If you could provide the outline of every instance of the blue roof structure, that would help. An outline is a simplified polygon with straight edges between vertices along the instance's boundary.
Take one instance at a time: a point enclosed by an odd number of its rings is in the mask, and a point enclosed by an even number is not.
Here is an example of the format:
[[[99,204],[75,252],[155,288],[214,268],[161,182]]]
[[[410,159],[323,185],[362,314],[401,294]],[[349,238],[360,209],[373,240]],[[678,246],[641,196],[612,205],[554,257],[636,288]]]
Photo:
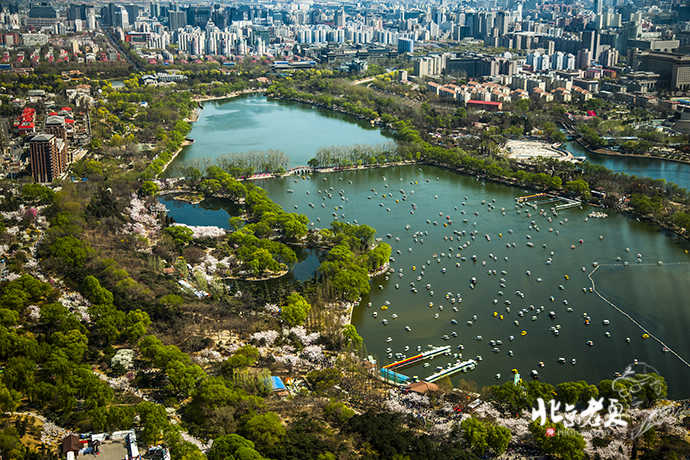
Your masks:
[[[286,387],[282,380],[279,376],[271,376],[271,382],[272,390],[275,391],[286,390]]]

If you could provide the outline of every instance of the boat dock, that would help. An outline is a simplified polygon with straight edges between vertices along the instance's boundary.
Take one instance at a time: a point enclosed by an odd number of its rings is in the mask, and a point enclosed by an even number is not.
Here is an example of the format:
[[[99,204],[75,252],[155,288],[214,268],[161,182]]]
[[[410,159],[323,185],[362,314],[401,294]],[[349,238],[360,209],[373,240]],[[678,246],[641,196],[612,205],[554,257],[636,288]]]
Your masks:
[[[382,368],[384,369],[391,370],[404,367],[413,365],[418,363],[424,360],[429,359],[442,354],[450,353],[450,346],[441,346],[416,355],[387,365]]]
[[[547,193],[536,193],[538,194],[527,195],[518,197],[517,200],[519,202],[530,201],[528,200],[532,199],[549,196]]]
[[[410,382],[411,378],[402,374],[400,374],[392,370],[385,368],[381,368],[379,372],[380,378],[389,383],[397,385],[404,385]]]
[[[475,360],[470,359],[470,360],[459,362],[452,366],[441,370],[434,374],[422,380],[426,382],[432,383],[440,379],[445,377],[449,377],[454,374],[460,372],[467,372],[468,370],[472,370],[476,367],[477,363]]]
[[[554,210],[558,211],[574,207],[577,207],[581,205],[581,202],[576,200],[561,197],[562,200],[566,201],[566,203],[559,205],[555,206]]]
[[[521,196],[516,199],[518,203],[526,203],[532,200],[539,200],[535,203],[527,204],[531,206],[544,206],[552,203],[561,202],[563,203],[552,207],[553,211],[558,211],[574,207],[577,207],[581,205],[580,201],[569,198],[547,193],[538,193],[536,194]],[[544,198],[544,200],[540,199]]]

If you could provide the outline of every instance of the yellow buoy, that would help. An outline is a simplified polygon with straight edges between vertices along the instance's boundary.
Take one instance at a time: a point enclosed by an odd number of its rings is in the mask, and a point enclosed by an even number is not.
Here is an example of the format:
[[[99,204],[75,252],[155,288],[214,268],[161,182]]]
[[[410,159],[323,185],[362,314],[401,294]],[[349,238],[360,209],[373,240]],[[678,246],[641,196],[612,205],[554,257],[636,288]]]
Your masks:
[[[502,238],[502,233],[500,233],[498,234],[499,238]]]
[[[527,335],[527,331],[523,330],[521,332],[522,337],[523,336]]]
[[[414,264],[412,267],[413,272],[414,271],[416,271],[416,267]]]
[[[500,320],[503,320],[504,319],[503,315],[501,315],[499,316]]]
[[[569,280],[569,275],[565,274],[567,275],[564,275],[564,279],[567,280]]]
[[[399,201],[397,198],[395,202],[396,202],[397,205],[399,202]]]
[[[498,315],[498,314],[495,310],[493,313],[494,318],[495,317],[499,316]]]
[[[650,337],[649,334],[645,333],[642,336],[643,339],[648,339]]]
[[[382,307],[381,305],[381,310],[387,310],[388,308],[388,306],[384,305]]]

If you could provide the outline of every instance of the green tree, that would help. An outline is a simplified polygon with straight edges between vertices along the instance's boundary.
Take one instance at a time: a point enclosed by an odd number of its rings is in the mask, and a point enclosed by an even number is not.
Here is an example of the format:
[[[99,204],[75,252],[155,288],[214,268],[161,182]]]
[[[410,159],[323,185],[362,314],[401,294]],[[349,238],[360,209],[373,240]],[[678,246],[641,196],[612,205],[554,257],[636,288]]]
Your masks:
[[[141,433],[140,438],[142,443],[146,445],[153,445],[160,441],[163,436],[165,430],[167,430],[169,425],[167,415],[163,406],[151,402],[145,401],[140,403],[136,406],[137,412],[140,418],[140,425]]]
[[[346,344],[352,347],[357,350],[361,348],[363,344],[363,339],[358,333],[355,326],[351,324],[348,324],[343,327],[343,337]]]
[[[582,436],[576,431],[572,429],[566,428],[561,424],[556,425],[551,423],[541,426],[536,420],[529,424],[529,429],[534,439],[535,443],[543,452],[556,458],[578,460],[585,458],[584,449],[586,444]],[[546,437],[546,428],[553,428],[557,431],[554,436]]]
[[[144,181],[142,184],[141,189],[142,193],[143,193],[148,196],[153,196],[157,194],[159,190],[158,186],[155,182],[151,181]]]
[[[311,371],[307,374],[306,379],[314,391],[318,393],[323,392],[329,389],[340,382],[342,378],[342,374],[340,370],[335,368],[326,368],[322,369],[318,369]]]
[[[55,346],[61,349],[70,360],[76,363],[81,363],[88,348],[88,340],[86,336],[76,329],[74,329],[64,333],[59,331],[54,333],[52,337],[52,341]]]
[[[254,442],[260,452],[272,451],[277,445],[281,443],[286,434],[286,430],[277,413],[271,412],[260,415],[255,415],[246,422],[242,430],[246,437]]]
[[[237,350],[234,354],[221,364],[221,369],[224,375],[228,376],[232,375],[233,370],[245,368],[254,365],[259,358],[259,352],[257,348],[251,345],[245,345]]]
[[[192,241],[193,233],[192,229],[185,226],[177,225],[173,225],[165,228],[166,233],[172,237],[175,243],[179,248],[183,247]]]
[[[345,405],[342,401],[334,400],[330,400],[324,407],[324,413],[327,419],[331,420],[339,425],[343,425],[348,420],[355,415],[355,412],[350,408]]]
[[[113,294],[105,288],[103,288],[97,278],[92,275],[88,275],[83,279],[81,293],[93,304],[103,304],[107,305],[113,303]]]
[[[306,320],[311,309],[311,305],[299,294],[294,292],[287,297],[287,304],[281,307],[281,317],[288,325],[293,326],[304,323]]]
[[[264,458],[255,450],[255,446],[253,442],[237,434],[228,434],[214,439],[213,444],[207,455],[209,460],[261,460]]]
[[[590,187],[588,183],[582,179],[575,179],[577,180],[567,181],[565,186],[567,191],[581,196],[588,201],[591,197]]]
[[[511,434],[509,429],[492,423],[488,421],[484,422],[472,417],[464,420],[460,427],[465,442],[469,447],[471,451],[480,456],[484,456],[490,451],[497,456],[502,454],[506,450],[511,438]]]

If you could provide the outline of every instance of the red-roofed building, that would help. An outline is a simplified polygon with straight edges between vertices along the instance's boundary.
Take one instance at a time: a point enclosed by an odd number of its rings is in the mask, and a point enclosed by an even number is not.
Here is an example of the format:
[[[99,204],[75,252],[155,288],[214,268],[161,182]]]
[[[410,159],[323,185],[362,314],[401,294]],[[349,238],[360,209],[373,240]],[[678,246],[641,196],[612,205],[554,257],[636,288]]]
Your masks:
[[[466,102],[468,108],[472,108],[489,111],[502,111],[502,102],[492,101],[488,101],[470,100]]]
[[[18,126],[18,130],[19,130],[21,134],[27,134],[34,133],[35,131],[35,124],[32,122],[23,122]]]

